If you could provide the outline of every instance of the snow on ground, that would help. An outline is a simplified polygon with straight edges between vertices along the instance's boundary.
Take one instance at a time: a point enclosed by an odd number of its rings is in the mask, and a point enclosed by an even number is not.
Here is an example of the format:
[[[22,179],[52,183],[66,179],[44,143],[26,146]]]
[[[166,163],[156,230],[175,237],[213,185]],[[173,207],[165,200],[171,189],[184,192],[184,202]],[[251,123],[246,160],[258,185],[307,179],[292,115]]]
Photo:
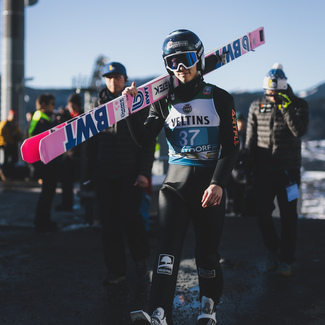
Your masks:
[[[301,185],[301,209],[300,207],[301,216],[305,218],[320,219],[325,219],[325,171],[323,171],[325,167],[325,140],[315,140],[313,141],[304,141],[302,144],[302,158],[304,171],[302,172]]]
[[[308,141],[302,142],[302,156],[307,159],[310,160],[317,160],[324,161],[325,159],[325,140],[316,140],[312,141]]]
[[[325,172],[319,171],[306,171],[302,174],[301,191],[301,211],[302,217],[306,218],[317,219],[325,219]]]
[[[179,323],[174,325],[187,323],[188,325],[190,320],[195,324],[193,317],[193,315],[198,315],[199,313],[200,302],[199,301],[199,294],[198,279],[196,269],[195,259],[188,259],[181,261],[178,277],[176,292],[174,300],[174,319],[177,319]]]

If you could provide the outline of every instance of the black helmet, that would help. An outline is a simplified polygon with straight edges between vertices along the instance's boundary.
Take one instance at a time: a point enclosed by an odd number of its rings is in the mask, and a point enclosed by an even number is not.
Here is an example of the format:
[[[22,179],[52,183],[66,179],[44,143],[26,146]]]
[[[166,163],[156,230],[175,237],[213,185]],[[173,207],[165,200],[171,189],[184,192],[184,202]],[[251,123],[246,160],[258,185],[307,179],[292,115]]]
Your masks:
[[[182,29],[171,32],[165,39],[162,49],[162,54],[165,64],[166,69],[170,74],[173,71],[177,71],[180,65],[182,65],[186,68],[190,68],[196,64],[198,64],[198,71],[204,70],[205,64],[204,51],[204,47],[201,41],[198,36],[194,33],[188,30]]]

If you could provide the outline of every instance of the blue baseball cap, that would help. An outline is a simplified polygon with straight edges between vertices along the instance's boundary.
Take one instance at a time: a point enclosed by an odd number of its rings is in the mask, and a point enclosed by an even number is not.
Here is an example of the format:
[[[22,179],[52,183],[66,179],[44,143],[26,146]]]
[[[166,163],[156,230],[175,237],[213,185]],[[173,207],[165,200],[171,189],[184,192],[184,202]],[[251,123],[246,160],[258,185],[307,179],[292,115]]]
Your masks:
[[[126,69],[121,63],[117,62],[111,62],[107,64],[106,64],[103,69],[102,73],[102,77],[106,77],[108,75],[112,73],[117,74],[121,74],[127,76]]]

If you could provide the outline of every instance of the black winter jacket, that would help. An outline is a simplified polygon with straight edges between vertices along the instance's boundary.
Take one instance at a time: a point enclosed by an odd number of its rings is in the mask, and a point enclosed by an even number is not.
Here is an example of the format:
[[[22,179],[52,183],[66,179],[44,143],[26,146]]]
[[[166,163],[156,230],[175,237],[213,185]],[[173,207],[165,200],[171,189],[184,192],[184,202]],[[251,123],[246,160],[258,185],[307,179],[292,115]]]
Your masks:
[[[277,104],[272,103],[265,97],[259,99],[253,102],[250,107],[247,126],[246,145],[250,156],[251,168],[258,167],[287,170],[294,169],[300,169],[301,165],[301,137],[306,133],[309,119],[309,114],[308,103],[304,100],[294,95],[290,86],[285,92],[292,102],[288,107],[279,109]]]
[[[148,179],[151,175],[151,171],[154,158],[155,145],[155,141],[151,141],[145,146],[141,148],[136,145],[129,131],[125,120],[121,120],[115,124],[99,133],[92,138],[88,140],[88,177],[120,178],[127,177],[128,174],[134,174],[146,176]],[[106,87],[99,92],[97,105],[99,105],[115,99]],[[148,110],[143,109],[139,113],[144,120],[147,115]]]

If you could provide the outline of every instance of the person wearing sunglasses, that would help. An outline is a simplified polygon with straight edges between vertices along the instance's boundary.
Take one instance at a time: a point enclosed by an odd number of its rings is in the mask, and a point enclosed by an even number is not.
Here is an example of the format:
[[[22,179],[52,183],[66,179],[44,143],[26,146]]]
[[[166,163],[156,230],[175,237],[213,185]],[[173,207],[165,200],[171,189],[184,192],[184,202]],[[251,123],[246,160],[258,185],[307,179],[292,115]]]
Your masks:
[[[144,313],[148,324],[173,324],[172,309],[183,243],[189,224],[193,223],[196,241],[195,246],[195,255],[199,280],[201,309],[197,324],[216,324],[216,306],[219,302],[223,288],[223,276],[219,261],[220,257],[218,252],[225,216],[225,199],[224,190],[238,155],[239,145],[236,116],[233,97],[224,90],[203,80],[203,73],[205,66],[203,43],[193,31],[181,29],[168,34],[163,44],[163,59],[170,78],[169,93],[167,97],[151,105],[149,115],[144,124],[139,118],[138,114],[133,114],[127,118],[129,128],[135,140],[139,145],[143,145],[150,139],[155,139],[159,132],[164,128],[169,148],[169,168],[159,193],[158,219],[159,227],[159,243],[154,266],[148,313]],[[137,92],[134,82],[131,87],[126,88],[124,93],[135,96]],[[173,81],[175,76],[180,84],[175,88]]]
[[[281,64],[275,63],[262,82],[266,95],[254,101],[250,106],[247,127],[246,146],[249,153],[249,169],[253,177],[253,192],[256,214],[264,245],[269,250],[265,266],[266,270],[281,276],[290,276],[292,272],[291,266],[295,259],[297,222],[298,221],[297,204],[299,193],[301,158],[301,137],[307,132],[309,116],[308,104],[305,100],[294,95]],[[279,207],[281,222],[281,234],[277,232],[272,216],[273,210],[275,209],[274,202],[275,196]]]

